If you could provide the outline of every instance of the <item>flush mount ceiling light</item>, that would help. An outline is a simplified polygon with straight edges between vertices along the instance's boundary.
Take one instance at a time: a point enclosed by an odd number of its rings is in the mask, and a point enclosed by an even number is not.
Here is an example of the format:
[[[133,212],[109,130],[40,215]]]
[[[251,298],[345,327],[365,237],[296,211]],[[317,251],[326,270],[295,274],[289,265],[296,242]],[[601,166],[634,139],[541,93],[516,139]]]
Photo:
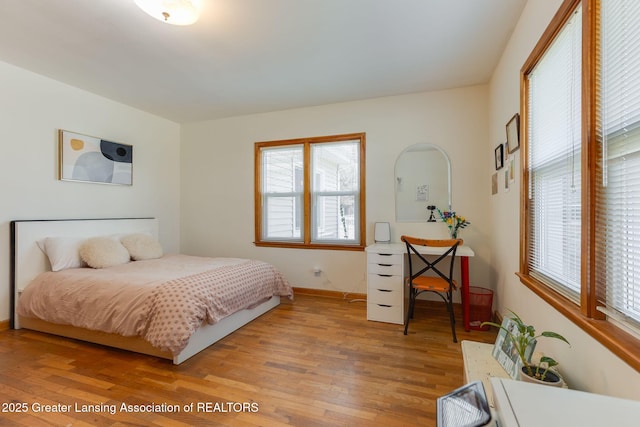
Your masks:
[[[161,21],[175,25],[189,25],[194,23],[198,20],[202,4],[202,0],[135,0],[136,5],[149,15]]]

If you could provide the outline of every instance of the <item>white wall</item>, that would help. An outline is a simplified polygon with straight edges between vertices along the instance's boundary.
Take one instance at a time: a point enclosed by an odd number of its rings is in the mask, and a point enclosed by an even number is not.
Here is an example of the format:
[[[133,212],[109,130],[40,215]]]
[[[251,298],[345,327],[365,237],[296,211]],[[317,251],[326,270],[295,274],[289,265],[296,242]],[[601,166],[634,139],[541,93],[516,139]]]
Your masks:
[[[571,387],[594,392],[636,399],[640,399],[640,374],[622,361],[522,285],[514,274],[519,268],[519,179],[520,164],[518,151],[515,158],[516,170],[516,187],[491,197],[491,219],[493,228],[492,249],[497,287],[497,308],[504,314],[510,308],[540,330],[551,330],[562,334],[572,343],[571,347],[550,341],[540,341],[539,348],[552,355],[561,363],[560,367]],[[493,174],[493,148],[505,139],[505,125],[515,112],[519,112],[519,70],[562,2],[561,0],[547,1],[529,1],[494,73],[490,87],[490,140],[486,150],[486,176]],[[499,188],[503,183],[504,177],[500,175]]]
[[[9,221],[19,219],[127,217],[138,216],[156,216],[160,223],[160,238],[166,250],[176,252],[179,248],[179,154],[179,125],[174,123],[4,63],[0,61],[0,141],[2,164],[0,168],[0,295],[0,320],[8,320],[10,311],[9,284]],[[57,129],[64,129],[134,145],[133,186],[116,186],[58,181]]]
[[[194,254],[251,257],[267,260],[280,268],[294,287],[300,287],[366,293],[365,258],[364,252],[283,249],[254,247],[254,142],[366,131],[366,154],[367,228],[368,242],[373,243],[373,223],[377,221],[391,221],[393,239],[398,240],[401,234],[428,235],[432,233],[446,233],[443,223],[395,223],[394,192],[394,166],[397,156],[408,146],[417,143],[433,143],[443,148],[451,158],[453,174],[453,207],[471,221],[471,225],[461,235],[477,254],[470,262],[472,283],[489,286],[489,229],[488,204],[489,184],[477,160],[484,158],[484,149],[488,143],[487,86],[477,86],[439,92],[406,95],[187,124],[182,127],[182,251]],[[312,270],[317,265],[324,271],[320,278],[314,277]]]

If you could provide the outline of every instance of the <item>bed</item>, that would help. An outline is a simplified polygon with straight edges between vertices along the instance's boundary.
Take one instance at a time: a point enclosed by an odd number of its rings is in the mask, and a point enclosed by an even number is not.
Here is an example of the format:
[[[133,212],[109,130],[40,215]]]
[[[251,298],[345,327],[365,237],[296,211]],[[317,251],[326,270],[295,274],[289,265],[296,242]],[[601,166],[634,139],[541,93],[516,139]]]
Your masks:
[[[121,218],[115,219],[28,220],[11,222],[11,326],[16,329],[23,328],[67,337],[169,359],[175,364],[181,363],[227,335],[279,305],[281,296],[294,297],[291,287],[274,267],[262,261],[233,258],[211,258],[161,253],[151,256],[139,250],[140,246],[128,245],[124,252],[131,261],[88,267],[84,261],[86,250],[80,265],[66,255],[77,250],[70,242],[77,245],[93,240],[124,242],[135,236],[157,241],[158,223],[155,218]],[[225,288],[230,293],[231,305],[222,304]],[[97,305],[106,305],[109,314],[98,314]],[[39,313],[47,307],[52,309],[48,315]],[[104,260],[89,258],[91,265]],[[103,294],[108,288],[114,291],[112,295]],[[169,323],[177,323],[173,331],[168,327]],[[170,300],[170,310],[165,310]]]

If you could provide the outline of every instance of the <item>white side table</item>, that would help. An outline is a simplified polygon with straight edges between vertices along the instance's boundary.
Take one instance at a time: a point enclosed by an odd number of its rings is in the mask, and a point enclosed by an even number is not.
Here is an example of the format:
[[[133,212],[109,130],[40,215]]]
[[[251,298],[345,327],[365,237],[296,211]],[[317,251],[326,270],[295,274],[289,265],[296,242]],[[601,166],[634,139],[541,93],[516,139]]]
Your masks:
[[[490,377],[496,377],[510,379],[510,376],[492,355],[493,344],[464,340],[461,343],[464,365],[464,379],[466,383],[478,380],[482,381],[490,408],[495,408],[493,392],[490,380]]]

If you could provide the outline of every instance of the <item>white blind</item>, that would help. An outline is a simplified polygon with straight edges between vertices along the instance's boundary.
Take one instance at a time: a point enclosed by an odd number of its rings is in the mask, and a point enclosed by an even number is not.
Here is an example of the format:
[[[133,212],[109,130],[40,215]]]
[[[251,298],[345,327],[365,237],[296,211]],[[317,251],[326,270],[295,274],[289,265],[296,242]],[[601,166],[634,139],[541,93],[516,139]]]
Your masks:
[[[528,111],[529,187],[529,255],[528,264],[530,275],[553,287],[575,301],[579,300],[580,287],[581,231],[581,167],[580,163],[581,149],[581,49],[582,9],[580,5],[529,75]]]
[[[304,189],[303,160],[303,145],[294,145],[294,146],[262,148],[261,152],[262,176],[262,240],[271,240],[301,241],[303,226],[303,203],[302,198]]]
[[[597,221],[600,237],[597,248],[599,254],[604,254],[604,268],[598,268],[597,293],[599,301],[607,306],[605,312],[614,312],[615,317],[631,323],[640,322],[640,72],[640,0],[608,0],[601,3],[602,60],[601,64],[602,74],[600,103],[602,122],[602,180],[597,208]]]

